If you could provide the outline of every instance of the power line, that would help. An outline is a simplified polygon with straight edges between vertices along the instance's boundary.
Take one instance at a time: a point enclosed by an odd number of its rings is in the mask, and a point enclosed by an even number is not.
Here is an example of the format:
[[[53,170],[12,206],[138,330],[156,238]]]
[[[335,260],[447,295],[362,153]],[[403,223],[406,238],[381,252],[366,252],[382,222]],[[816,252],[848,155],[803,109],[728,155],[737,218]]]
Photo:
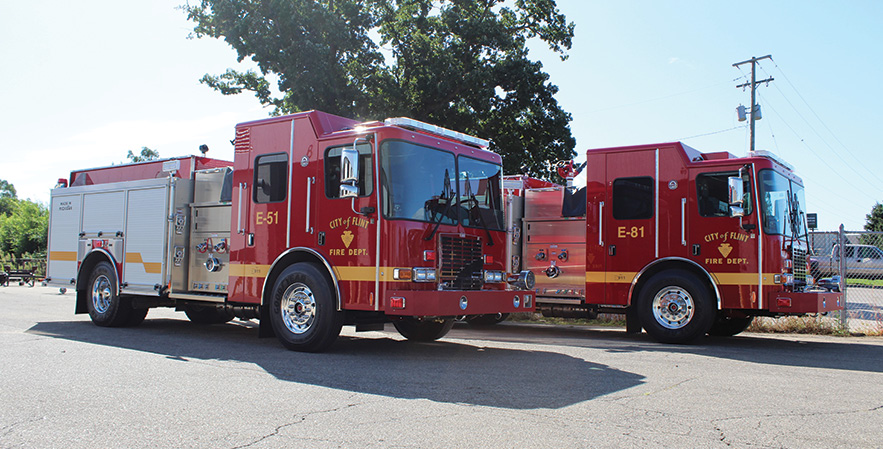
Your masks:
[[[768,103],[769,107],[794,134],[807,149],[821,161],[826,164],[827,168],[833,173],[842,179],[846,183],[852,187],[857,191],[863,194],[869,198],[876,201],[877,200],[867,194],[865,190],[861,189],[853,184],[832,166],[825,161],[797,132],[778,112],[772,105]]]
[[[874,188],[879,188],[879,185],[869,179],[859,172],[836,151],[834,149],[818,132],[815,127],[811,124],[781,90],[777,85],[775,87],[785,100],[803,121],[815,134],[822,142],[826,146],[830,149],[832,154],[844,164],[847,168],[851,170],[860,178],[866,182],[870,186]]]
[[[676,141],[684,141],[690,139],[701,137],[718,134],[735,130],[745,128],[748,126],[746,125],[739,125],[739,126],[712,132],[702,134],[676,139]]]
[[[826,124],[807,101],[800,92],[774,60],[770,58],[776,68],[798,96],[800,98],[816,119],[824,128],[844,150],[858,162],[860,166],[864,168],[873,177],[877,176],[869,170],[864,164],[862,160],[855,155],[837,136]],[[822,140],[832,151],[836,151],[823,139]]]

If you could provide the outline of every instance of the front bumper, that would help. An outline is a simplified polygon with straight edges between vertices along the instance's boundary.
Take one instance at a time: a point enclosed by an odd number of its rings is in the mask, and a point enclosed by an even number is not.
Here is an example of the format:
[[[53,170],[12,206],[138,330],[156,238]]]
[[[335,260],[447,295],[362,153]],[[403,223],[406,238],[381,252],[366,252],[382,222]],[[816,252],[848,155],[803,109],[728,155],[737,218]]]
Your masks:
[[[842,299],[842,293],[836,292],[769,292],[767,296],[770,311],[775,313],[792,314],[807,314],[822,313],[843,310]]]
[[[508,313],[531,312],[535,311],[535,298],[532,291],[506,291],[502,290],[484,291],[479,290],[467,291],[408,291],[388,291],[383,303],[383,311],[388,315],[411,316],[451,316]]]

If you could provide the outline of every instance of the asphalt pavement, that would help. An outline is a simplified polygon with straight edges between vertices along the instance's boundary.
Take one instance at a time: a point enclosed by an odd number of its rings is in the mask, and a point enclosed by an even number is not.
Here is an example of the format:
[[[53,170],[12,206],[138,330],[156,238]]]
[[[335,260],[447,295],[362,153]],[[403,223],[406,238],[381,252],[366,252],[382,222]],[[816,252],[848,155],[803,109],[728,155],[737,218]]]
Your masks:
[[[257,339],[257,323],[237,320],[225,325],[200,326],[189,322],[184,314],[167,309],[152,309],[143,325],[135,328],[102,328],[92,325],[87,315],[74,315],[74,295],[46,287],[0,286],[0,448],[277,448],[359,448],[694,447],[779,448],[883,446],[883,338],[745,334],[732,338],[708,338],[695,346],[658,345],[645,335],[628,335],[618,329],[504,323],[480,330],[459,323],[446,338],[429,344],[404,341],[389,324],[385,331],[357,333],[348,327],[328,353],[308,354],[287,351],[273,339]]]

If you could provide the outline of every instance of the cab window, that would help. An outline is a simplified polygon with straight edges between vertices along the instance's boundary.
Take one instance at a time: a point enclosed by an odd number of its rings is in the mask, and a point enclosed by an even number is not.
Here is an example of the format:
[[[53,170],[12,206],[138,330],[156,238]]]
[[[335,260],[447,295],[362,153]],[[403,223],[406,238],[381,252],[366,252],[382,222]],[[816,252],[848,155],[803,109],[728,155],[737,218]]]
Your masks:
[[[253,199],[255,203],[267,203],[285,201],[287,192],[288,164],[288,159],[285,153],[258,156],[255,161]]]
[[[731,172],[705,173],[697,175],[696,183],[699,215],[705,217],[730,217],[729,206],[728,177],[738,177],[738,172],[733,171]],[[746,172],[743,176],[743,191],[745,192],[743,200],[743,204],[745,215],[750,215],[752,202],[750,193],[751,191],[748,175]]]
[[[643,219],[650,219],[653,215],[653,179],[650,177],[636,177],[632,178],[619,178],[613,181],[612,198],[612,210],[613,218],[620,220]]]
[[[342,153],[342,149],[346,147],[352,147],[352,144],[328,148],[324,159],[325,175],[325,193],[327,198],[332,199],[340,198],[340,158]],[[373,192],[373,187],[374,183],[373,176],[373,165],[371,155],[371,146],[368,144],[360,144],[356,147],[359,153],[359,173],[358,186],[361,196],[370,196]]]

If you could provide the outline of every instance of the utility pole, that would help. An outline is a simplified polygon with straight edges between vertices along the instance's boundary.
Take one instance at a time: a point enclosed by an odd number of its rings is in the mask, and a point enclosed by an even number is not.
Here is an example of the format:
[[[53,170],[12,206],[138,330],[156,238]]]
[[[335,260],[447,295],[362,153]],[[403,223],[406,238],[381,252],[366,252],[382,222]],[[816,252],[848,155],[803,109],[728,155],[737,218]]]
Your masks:
[[[768,83],[775,79],[771,77],[760,81],[756,81],[756,65],[758,61],[765,59],[771,59],[771,55],[767,55],[759,58],[753,57],[751,59],[733,64],[734,68],[744,64],[751,63],[751,79],[750,83],[746,83],[736,86],[738,88],[750,87],[751,97],[751,101],[749,121],[750,145],[749,152],[752,153],[755,151],[755,125],[756,115],[759,115],[759,108],[756,102],[756,95],[755,90],[757,85],[763,83]]]

